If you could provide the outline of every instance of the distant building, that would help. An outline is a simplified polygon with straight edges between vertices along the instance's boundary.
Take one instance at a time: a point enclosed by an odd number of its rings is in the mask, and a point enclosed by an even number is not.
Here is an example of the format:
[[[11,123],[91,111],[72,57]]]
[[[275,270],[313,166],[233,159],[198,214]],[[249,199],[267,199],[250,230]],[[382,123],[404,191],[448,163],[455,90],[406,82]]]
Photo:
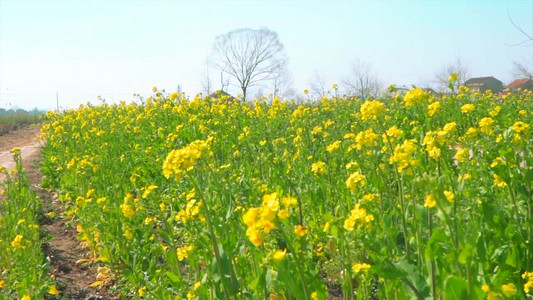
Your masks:
[[[494,93],[497,93],[503,90],[503,83],[499,80],[491,76],[487,77],[481,77],[471,78],[466,81],[464,85],[468,87],[472,91],[487,92],[485,91],[490,90]]]
[[[510,91],[515,91],[519,89],[523,89],[522,90],[526,89],[530,91],[533,91],[533,79],[519,79],[515,80],[506,86]]]

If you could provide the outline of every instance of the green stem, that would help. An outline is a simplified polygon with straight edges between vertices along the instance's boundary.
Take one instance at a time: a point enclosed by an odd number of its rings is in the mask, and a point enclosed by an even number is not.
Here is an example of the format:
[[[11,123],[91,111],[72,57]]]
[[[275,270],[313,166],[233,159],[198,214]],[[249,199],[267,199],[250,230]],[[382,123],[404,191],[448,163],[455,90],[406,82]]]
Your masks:
[[[219,248],[214,229],[212,223],[210,213],[209,205],[202,193],[200,186],[193,176],[190,176],[191,180],[193,181],[197,191],[198,191],[203,202],[206,212],[206,222],[208,226],[208,229],[211,243],[214,251],[218,269],[220,274],[223,287],[227,298],[233,296],[234,300],[237,297],[231,293],[231,289],[228,288],[226,283],[224,279],[225,273],[224,275],[222,261]],[[233,287],[237,286],[236,281],[235,275],[233,273],[233,268],[232,263],[233,262],[229,261],[230,267],[230,274],[231,282]]]
[[[431,258],[430,266],[431,276],[431,285],[433,297],[433,299],[437,299],[436,284],[435,266],[435,262],[433,258]],[[428,208],[428,228],[429,226],[428,235],[428,240],[431,238],[432,234],[432,215]]]

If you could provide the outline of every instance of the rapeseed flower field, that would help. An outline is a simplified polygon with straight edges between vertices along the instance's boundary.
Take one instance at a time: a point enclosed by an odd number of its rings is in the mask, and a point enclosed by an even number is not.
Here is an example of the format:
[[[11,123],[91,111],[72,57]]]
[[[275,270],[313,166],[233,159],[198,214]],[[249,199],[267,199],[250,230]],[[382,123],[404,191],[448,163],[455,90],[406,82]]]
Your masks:
[[[191,100],[176,93],[168,95],[154,88],[154,95],[141,104],[89,105],[61,113],[48,113],[42,131],[43,185],[56,190],[66,210],[65,216],[77,224],[78,236],[99,272],[92,285],[106,287],[126,298],[167,299],[326,299],[333,296],[348,299],[522,299],[533,296],[533,234],[532,230],[533,182],[533,93],[525,91],[500,95],[476,93],[464,87],[449,96],[431,95],[418,88],[377,99],[364,101],[348,97],[334,96],[303,103],[262,98],[251,102],[198,96]],[[13,249],[25,245],[26,236],[18,242],[14,236]]]

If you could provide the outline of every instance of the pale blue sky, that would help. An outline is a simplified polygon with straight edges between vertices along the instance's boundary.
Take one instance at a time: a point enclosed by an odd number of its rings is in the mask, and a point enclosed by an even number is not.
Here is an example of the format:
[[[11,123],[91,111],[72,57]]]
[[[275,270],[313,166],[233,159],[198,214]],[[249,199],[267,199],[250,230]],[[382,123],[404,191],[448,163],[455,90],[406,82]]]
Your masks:
[[[132,99],[132,93],[149,94],[153,85],[174,92],[178,84],[190,95],[200,92],[206,59],[211,53],[215,37],[235,29],[267,27],[277,32],[289,59],[289,66],[294,78],[294,89],[299,92],[308,87],[314,72],[322,72],[328,87],[348,76],[352,62],[359,60],[368,63],[385,85],[393,83],[400,85],[427,85],[444,65],[460,58],[470,69],[473,76],[494,76],[506,83],[512,81],[513,60],[533,65],[533,44],[510,47],[526,38],[509,23],[508,14],[525,30],[533,34],[533,0],[511,1],[230,1],[80,1],[28,1],[0,0],[0,107],[13,106],[28,109],[35,107],[46,109],[55,108],[57,90],[61,107],[72,108],[88,101],[95,103],[99,94],[111,102]],[[219,80],[212,71],[212,82],[219,88]],[[238,93],[233,87],[229,92]]]

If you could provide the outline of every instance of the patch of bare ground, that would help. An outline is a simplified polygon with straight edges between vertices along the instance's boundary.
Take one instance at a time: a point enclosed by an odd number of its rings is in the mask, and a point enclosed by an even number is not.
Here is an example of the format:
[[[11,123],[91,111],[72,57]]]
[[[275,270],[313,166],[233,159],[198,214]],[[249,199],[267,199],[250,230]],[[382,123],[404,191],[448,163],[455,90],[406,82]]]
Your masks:
[[[9,161],[10,150],[14,147],[19,147],[22,151],[22,164],[28,175],[32,185],[43,202],[43,214],[41,226],[44,236],[49,235],[53,238],[43,244],[43,251],[50,264],[50,273],[56,278],[57,286],[61,293],[58,299],[74,299],[97,300],[116,299],[105,290],[89,287],[96,279],[96,272],[94,268],[76,263],[79,259],[84,257],[87,253],[80,245],[76,237],[77,233],[73,227],[66,224],[62,217],[64,210],[56,194],[40,187],[42,176],[39,170],[40,157],[38,149],[39,143],[36,137],[40,131],[38,127],[30,127],[8,133],[0,137],[0,165],[4,166],[9,170],[13,163]],[[48,217],[48,212],[55,212],[55,217]]]

